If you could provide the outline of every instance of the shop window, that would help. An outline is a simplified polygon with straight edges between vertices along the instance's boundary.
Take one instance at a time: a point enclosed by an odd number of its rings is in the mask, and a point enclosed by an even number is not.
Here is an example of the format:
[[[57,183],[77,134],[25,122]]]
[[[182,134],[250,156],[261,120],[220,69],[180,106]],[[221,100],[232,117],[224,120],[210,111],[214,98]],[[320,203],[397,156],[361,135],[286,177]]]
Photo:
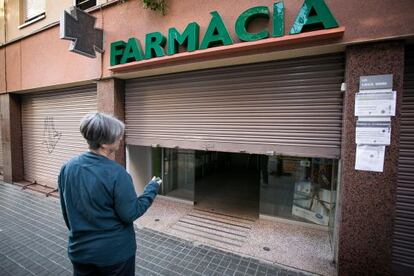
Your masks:
[[[44,17],[45,13],[45,0],[24,0],[22,1],[23,7],[22,6],[23,9],[24,23],[26,23],[30,21],[33,21],[42,17]]]
[[[94,6],[96,6],[96,2],[98,1],[95,0],[76,0],[76,7],[81,8],[79,9],[85,10],[90,8]]]
[[[319,158],[309,158],[274,156],[264,156],[261,165],[261,184],[260,211],[262,214],[327,226],[333,226],[336,201],[338,166],[338,160]]]

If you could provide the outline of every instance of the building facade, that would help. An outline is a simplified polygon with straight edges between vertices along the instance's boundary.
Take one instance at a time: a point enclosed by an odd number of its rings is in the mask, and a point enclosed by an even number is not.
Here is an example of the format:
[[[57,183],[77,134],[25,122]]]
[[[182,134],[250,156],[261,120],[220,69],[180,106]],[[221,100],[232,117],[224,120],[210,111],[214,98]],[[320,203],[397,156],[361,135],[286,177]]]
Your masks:
[[[295,222],[329,231],[338,275],[408,275],[414,271],[414,122],[413,118],[414,84],[414,4],[411,0],[385,1],[298,0],[281,2],[267,1],[187,1],[169,0],[166,15],[144,8],[139,0],[56,1],[0,0],[0,102],[1,128],[0,166],[4,181],[40,184],[55,188],[57,174],[64,161],[88,149],[78,130],[80,119],[89,112],[101,111],[113,114],[126,123],[125,141],[115,158],[132,174],[138,192],[152,175],[160,175],[164,180],[161,194],[167,198],[188,202],[198,208],[234,215]],[[392,74],[389,90],[394,91],[395,113],[387,117],[390,142],[378,148],[385,154],[378,162],[381,169],[370,169],[370,161],[357,151],[356,128],[360,126],[356,114],[362,77]],[[61,39],[60,17],[75,4],[96,18],[95,27],[103,30],[103,53],[89,51],[87,56],[69,50],[70,41]],[[71,30],[73,35],[86,35],[92,48],[99,50],[99,34],[78,11]],[[385,89],[376,89],[371,95],[393,95]],[[369,163],[362,170],[356,161]]]

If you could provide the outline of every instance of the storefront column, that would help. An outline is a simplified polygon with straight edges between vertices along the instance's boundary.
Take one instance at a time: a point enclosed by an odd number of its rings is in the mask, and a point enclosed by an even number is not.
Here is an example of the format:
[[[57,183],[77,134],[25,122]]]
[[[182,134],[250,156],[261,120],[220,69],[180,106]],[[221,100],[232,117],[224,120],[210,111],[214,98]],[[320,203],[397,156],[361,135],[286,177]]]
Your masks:
[[[125,114],[124,109],[124,92],[125,88],[124,81],[119,79],[110,79],[98,81],[97,86],[97,107],[99,112],[104,112],[116,116],[119,120],[124,121]],[[125,144],[123,139],[119,149],[115,155],[115,160],[119,163],[125,167]]]
[[[8,182],[15,182],[23,180],[23,161],[22,140],[21,117],[21,107],[20,98],[18,95],[10,94],[0,94],[0,106],[1,130],[3,151],[4,173],[4,180]]]
[[[344,98],[342,145],[341,153],[342,161],[341,189],[339,199],[339,208],[337,224],[338,243],[337,262],[339,275],[391,275],[391,258],[393,223],[397,181],[399,146],[400,112],[403,83],[404,61],[404,44],[400,42],[388,42],[349,46],[346,51],[346,90]],[[359,77],[365,75],[376,75],[379,74],[393,74],[393,88],[397,93],[397,109],[396,116],[392,117],[391,124],[392,129],[391,138],[391,145],[386,146],[384,168],[382,173],[355,170],[355,155],[356,151],[355,136],[356,118],[354,114],[355,94],[359,89]]]

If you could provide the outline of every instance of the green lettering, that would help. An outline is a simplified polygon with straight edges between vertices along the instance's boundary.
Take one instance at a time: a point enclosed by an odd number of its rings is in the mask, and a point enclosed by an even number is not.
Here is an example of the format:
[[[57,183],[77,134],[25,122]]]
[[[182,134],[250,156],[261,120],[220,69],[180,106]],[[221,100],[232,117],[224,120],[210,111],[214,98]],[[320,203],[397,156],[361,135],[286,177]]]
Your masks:
[[[123,56],[124,51],[126,43],[125,42],[121,40],[122,41],[116,41],[110,44],[110,65],[113,66],[120,64],[121,57]]]
[[[218,13],[217,11],[213,11],[212,13],[211,11],[212,18],[201,43],[200,49],[207,49],[207,48],[219,45],[229,45],[233,44],[233,42],[225,25],[221,17]]]
[[[190,52],[197,50],[199,45],[198,46],[199,38],[199,27],[198,23],[192,22],[186,28],[181,35],[176,28],[170,28],[168,34],[168,45],[167,54],[172,55],[178,53],[180,44],[188,49],[186,50]]]
[[[130,38],[128,41],[127,45],[126,45],[124,53],[120,62],[120,64],[124,64],[130,62],[143,60],[143,54],[142,49],[139,42],[136,38]]]
[[[166,43],[166,38],[159,32],[154,32],[146,35],[145,56],[146,60],[155,57],[162,57],[165,55],[163,47],[165,47]]]
[[[321,29],[327,29],[331,28],[338,27],[338,23],[330,11],[324,0],[305,0],[304,4],[299,12],[291,29],[289,34],[298,34],[303,31],[307,31]]]
[[[276,2],[278,3],[274,3],[273,9],[274,7],[273,16],[273,27],[272,36],[275,37],[280,37],[284,35],[284,3],[282,2]]]
[[[258,18],[262,18],[269,19],[269,9],[265,6],[258,6],[249,9],[243,12],[237,19],[235,25],[235,31],[237,35],[241,41],[254,41],[270,37],[269,34],[268,28],[266,28],[262,31],[255,33],[251,33],[247,31],[249,24],[254,20]]]

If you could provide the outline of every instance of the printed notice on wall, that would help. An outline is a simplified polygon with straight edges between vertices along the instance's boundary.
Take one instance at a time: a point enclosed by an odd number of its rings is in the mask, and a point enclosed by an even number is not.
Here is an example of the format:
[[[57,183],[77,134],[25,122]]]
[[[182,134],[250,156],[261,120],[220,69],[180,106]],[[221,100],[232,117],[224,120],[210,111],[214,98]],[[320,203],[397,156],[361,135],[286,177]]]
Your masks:
[[[389,92],[377,92],[373,93],[373,92],[368,93],[362,92],[355,94],[355,116],[395,116],[396,104],[396,91],[391,91]]]
[[[358,170],[366,171],[383,172],[384,161],[385,151],[385,146],[369,145],[357,145],[356,154],[355,169]]]
[[[382,145],[390,145],[391,127],[390,122],[357,122],[356,131],[356,144],[361,144]]]
[[[359,116],[358,118],[358,122],[391,122],[391,117],[387,116],[386,117],[382,117],[378,116],[379,117],[371,116],[373,117],[367,116]]]

